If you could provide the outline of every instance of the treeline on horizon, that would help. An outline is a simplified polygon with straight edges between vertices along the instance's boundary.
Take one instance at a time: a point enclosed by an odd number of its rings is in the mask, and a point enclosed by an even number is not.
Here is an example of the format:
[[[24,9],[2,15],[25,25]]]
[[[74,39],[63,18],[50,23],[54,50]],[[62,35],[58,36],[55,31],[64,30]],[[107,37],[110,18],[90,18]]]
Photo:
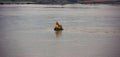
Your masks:
[[[106,0],[102,1],[98,0],[0,0],[0,4],[4,3],[2,4],[8,3],[12,4],[13,3],[17,3],[15,2],[20,3],[24,3],[24,2],[28,3],[41,4],[68,4],[81,3],[86,4],[91,3],[95,3],[93,4],[97,3],[95,4],[100,3],[105,3],[103,4],[111,3],[116,4],[114,3],[120,4],[120,0]]]

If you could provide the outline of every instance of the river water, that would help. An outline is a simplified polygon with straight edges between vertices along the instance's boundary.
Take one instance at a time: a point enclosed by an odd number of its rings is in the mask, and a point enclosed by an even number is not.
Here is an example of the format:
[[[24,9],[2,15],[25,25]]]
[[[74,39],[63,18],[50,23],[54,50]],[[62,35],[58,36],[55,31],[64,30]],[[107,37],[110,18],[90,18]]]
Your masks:
[[[113,5],[97,4],[93,5],[95,4],[78,4],[58,5],[31,5],[33,4],[25,5],[27,4],[22,5],[18,5],[12,4],[14,5],[0,5],[0,57],[120,57],[120,32],[120,6],[118,5]],[[56,32],[53,30],[56,22],[57,20],[63,26],[64,30],[62,31]]]

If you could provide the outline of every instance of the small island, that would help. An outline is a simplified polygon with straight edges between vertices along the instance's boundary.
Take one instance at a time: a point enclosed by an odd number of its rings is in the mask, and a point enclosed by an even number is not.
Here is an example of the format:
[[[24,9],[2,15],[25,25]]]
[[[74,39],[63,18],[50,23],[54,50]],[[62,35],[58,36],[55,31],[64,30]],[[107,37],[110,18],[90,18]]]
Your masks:
[[[120,0],[0,0],[0,4],[62,4],[60,5],[69,4],[120,4]]]

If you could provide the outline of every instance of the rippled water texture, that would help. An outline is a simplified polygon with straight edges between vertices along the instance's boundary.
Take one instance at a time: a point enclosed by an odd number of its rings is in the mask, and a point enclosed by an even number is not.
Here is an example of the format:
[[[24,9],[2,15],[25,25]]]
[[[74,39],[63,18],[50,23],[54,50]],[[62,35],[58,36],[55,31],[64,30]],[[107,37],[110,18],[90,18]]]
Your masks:
[[[120,6],[118,5],[107,5],[101,4],[91,5],[87,4],[87,5],[76,4],[60,5],[35,5],[29,4],[31,5],[0,5],[0,57],[120,57],[120,32]],[[58,22],[63,25],[64,30],[56,32],[53,30],[55,25],[56,21],[60,21]]]

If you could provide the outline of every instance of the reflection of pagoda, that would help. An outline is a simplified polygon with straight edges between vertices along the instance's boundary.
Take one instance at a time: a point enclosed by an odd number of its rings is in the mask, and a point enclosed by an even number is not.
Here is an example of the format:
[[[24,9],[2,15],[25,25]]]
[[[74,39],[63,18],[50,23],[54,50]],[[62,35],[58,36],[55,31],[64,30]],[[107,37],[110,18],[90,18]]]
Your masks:
[[[62,35],[62,31],[55,31],[56,37],[57,38],[61,37]]]

